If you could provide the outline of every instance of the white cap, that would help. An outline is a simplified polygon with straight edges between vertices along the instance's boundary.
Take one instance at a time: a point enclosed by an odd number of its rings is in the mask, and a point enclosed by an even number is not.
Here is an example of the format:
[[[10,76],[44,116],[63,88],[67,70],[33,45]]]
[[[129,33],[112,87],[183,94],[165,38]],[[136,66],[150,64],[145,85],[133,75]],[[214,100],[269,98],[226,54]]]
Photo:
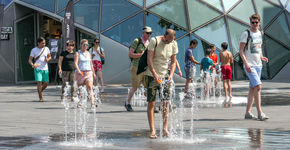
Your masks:
[[[143,32],[153,32],[151,28],[152,27],[146,26],[143,28]]]

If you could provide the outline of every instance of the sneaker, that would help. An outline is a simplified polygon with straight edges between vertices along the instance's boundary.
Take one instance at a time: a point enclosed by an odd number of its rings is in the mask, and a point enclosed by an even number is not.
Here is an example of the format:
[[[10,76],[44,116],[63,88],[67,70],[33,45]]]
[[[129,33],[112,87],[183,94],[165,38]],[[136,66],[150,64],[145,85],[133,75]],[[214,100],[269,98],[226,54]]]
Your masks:
[[[268,115],[267,117],[263,112],[261,115],[258,115],[258,120],[263,121],[269,119]]]
[[[124,105],[127,111],[130,112],[134,111],[131,106],[131,104],[126,104]]]
[[[251,113],[246,113],[245,115],[245,119],[256,119],[258,118]]]

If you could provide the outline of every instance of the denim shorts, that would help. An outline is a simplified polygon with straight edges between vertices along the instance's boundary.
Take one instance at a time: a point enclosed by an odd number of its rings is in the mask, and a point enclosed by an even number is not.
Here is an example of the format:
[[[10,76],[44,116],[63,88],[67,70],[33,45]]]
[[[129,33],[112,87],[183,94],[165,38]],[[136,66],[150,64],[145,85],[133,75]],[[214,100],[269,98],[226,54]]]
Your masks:
[[[261,76],[262,66],[253,66],[249,67],[251,68],[251,73],[248,73],[245,68],[244,66],[244,71],[245,71],[249,79],[249,87],[252,88],[262,84],[261,80]]]
[[[195,75],[195,68],[191,67],[184,67],[186,75],[186,79],[193,79]]]

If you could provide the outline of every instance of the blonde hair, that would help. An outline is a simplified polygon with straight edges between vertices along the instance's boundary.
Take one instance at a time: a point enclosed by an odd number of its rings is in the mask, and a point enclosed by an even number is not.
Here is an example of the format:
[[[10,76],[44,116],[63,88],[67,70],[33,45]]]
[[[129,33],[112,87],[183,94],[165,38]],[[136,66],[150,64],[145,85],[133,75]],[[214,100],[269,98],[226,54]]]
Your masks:
[[[88,40],[87,39],[83,39],[80,41],[80,45],[81,45],[86,42],[88,43]]]

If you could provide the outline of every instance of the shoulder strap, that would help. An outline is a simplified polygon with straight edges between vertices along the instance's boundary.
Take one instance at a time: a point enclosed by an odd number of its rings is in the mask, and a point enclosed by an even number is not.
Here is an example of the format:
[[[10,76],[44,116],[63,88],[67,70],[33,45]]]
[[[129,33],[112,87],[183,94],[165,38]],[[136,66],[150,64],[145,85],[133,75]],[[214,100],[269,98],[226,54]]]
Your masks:
[[[44,47],[41,52],[40,55],[35,58],[35,62],[38,60],[43,53],[45,49],[45,47]]]
[[[251,39],[250,30],[248,29],[246,30],[248,35],[247,38],[246,44],[244,48],[244,52],[247,46],[248,47],[249,42]]]
[[[156,41],[156,43],[154,49],[155,50],[157,46],[158,42],[156,37],[154,37]]]

